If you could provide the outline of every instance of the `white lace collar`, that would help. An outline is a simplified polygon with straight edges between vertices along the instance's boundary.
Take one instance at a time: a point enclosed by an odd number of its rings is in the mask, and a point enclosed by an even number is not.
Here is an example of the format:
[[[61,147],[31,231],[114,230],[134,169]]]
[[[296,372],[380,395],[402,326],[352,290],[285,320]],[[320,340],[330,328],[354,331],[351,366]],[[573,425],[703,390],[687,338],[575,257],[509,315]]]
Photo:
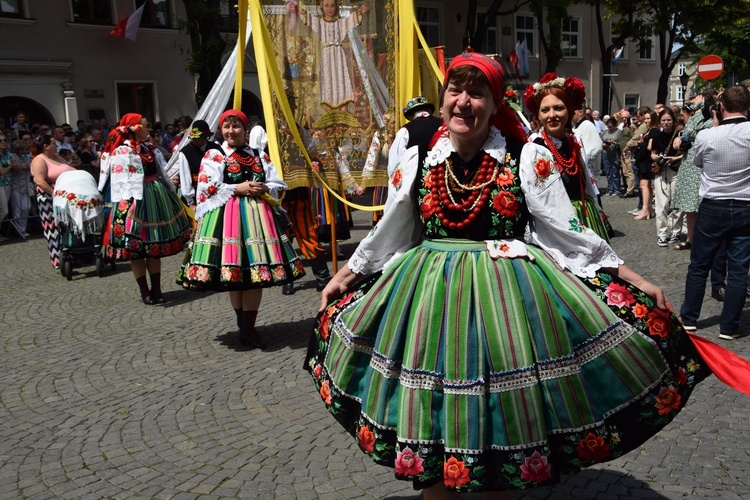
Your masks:
[[[499,162],[503,164],[506,151],[506,143],[505,139],[499,131],[491,125],[489,134],[481,149]],[[426,160],[426,166],[435,166],[444,162],[455,149],[448,136],[444,134],[436,143],[432,149],[428,152]]]

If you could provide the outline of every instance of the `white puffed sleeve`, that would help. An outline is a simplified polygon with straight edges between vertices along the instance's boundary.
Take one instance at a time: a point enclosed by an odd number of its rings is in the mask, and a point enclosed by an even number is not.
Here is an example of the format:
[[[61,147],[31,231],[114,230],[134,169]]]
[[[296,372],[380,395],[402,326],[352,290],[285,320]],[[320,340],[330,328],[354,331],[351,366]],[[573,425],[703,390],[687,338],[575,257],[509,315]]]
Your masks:
[[[552,166],[553,158],[548,149],[533,143],[527,143],[523,148],[520,161],[520,171],[521,183],[526,199],[531,218],[529,227],[531,242],[545,250],[562,268],[566,268],[581,277],[593,277],[599,268],[616,268],[623,262],[609,245],[592,230],[584,227],[578,219],[574,208],[568,196],[559,172]]]
[[[361,242],[347,264],[351,271],[358,274],[369,275],[383,269],[390,260],[415,246],[420,242],[423,230],[423,225],[419,215],[414,185],[419,171],[418,158],[418,146],[407,150],[398,168],[389,178],[388,195],[383,216],[379,222]]]

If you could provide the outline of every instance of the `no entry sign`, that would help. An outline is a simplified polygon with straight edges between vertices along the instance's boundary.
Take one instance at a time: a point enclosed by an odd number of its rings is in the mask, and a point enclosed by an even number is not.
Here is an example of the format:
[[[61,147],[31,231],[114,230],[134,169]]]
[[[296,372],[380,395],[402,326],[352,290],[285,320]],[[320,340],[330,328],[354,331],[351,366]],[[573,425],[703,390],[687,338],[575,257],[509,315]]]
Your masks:
[[[712,80],[720,76],[724,68],[723,60],[718,55],[707,55],[699,61],[697,69],[698,76],[706,80]]]

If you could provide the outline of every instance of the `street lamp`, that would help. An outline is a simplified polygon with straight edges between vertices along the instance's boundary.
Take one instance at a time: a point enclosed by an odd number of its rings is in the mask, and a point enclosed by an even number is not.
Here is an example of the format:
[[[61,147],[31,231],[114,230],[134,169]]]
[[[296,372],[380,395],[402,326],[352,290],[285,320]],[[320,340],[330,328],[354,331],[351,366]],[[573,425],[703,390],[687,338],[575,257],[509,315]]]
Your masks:
[[[682,90],[683,98],[683,107],[685,106],[686,98],[686,91],[689,79],[690,78],[686,71],[683,71],[683,72],[679,77],[680,82]]]

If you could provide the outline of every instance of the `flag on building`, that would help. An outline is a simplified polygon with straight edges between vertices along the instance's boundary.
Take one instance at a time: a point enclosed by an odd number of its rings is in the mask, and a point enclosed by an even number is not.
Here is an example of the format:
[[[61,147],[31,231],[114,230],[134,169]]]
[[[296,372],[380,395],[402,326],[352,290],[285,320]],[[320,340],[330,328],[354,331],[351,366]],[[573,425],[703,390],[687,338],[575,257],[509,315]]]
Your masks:
[[[529,73],[529,58],[527,42],[525,38],[521,41],[517,41],[516,45],[514,49],[517,55],[518,59],[518,69],[519,77],[523,78],[528,77]]]
[[[518,62],[519,59],[516,51],[515,48],[514,48],[509,55],[507,59],[511,64],[513,67],[518,78],[519,77],[520,79],[520,73],[519,69]]]
[[[111,30],[110,35],[116,37],[123,37],[132,41],[136,41],[136,36],[140,25],[143,11],[146,4],[145,2],[128,17],[117,24],[113,30]]]
[[[623,52],[624,48],[625,47],[620,47],[619,49],[615,50],[612,51],[612,64],[613,64],[617,63]]]

